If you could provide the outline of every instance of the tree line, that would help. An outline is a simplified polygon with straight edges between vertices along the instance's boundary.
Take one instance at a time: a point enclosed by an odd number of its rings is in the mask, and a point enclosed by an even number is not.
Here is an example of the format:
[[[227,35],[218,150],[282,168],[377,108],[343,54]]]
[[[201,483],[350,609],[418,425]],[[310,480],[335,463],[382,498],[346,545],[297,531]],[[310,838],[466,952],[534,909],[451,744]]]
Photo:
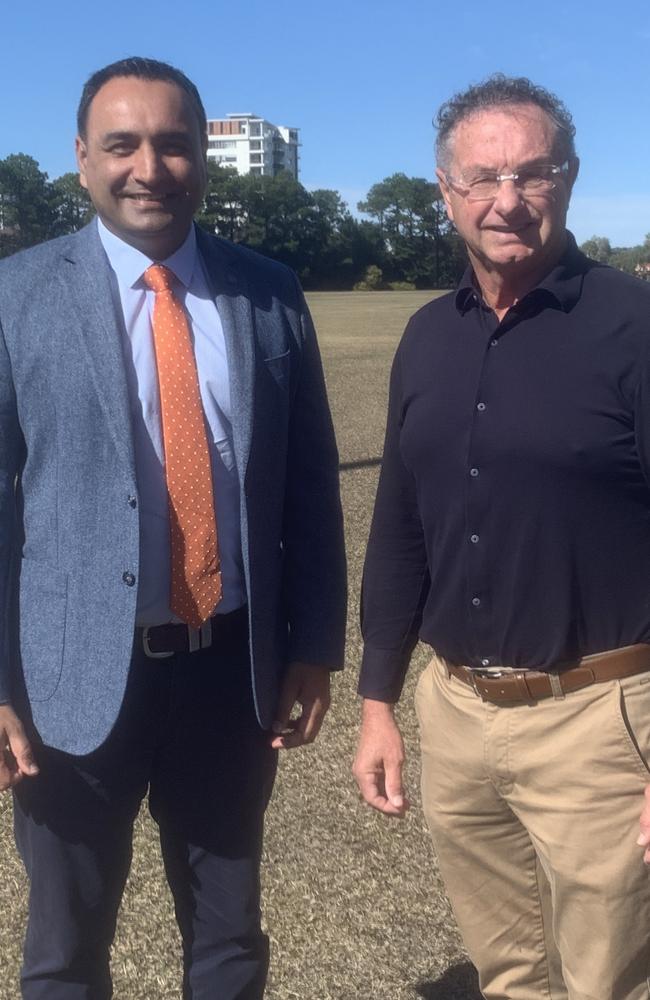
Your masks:
[[[581,245],[581,250],[594,260],[613,266],[647,280],[650,280],[650,233],[648,233],[642,244],[630,248],[618,247],[612,247],[607,237],[593,236]]]
[[[326,189],[308,191],[286,171],[272,177],[249,174],[243,176],[212,161],[208,165],[208,184],[205,200],[197,221],[209,230],[292,266],[306,289],[452,288],[467,265],[464,247],[448,219],[438,184],[399,172],[373,185],[357,207],[366,219],[355,218],[337,191]],[[0,257],[51,238],[77,231],[93,217],[94,209],[75,172],[50,180],[34,158],[20,152],[0,160]],[[642,245],[632,248],[612,248],[607,238],[594,236],[581,246],[590,257],[650,279],[650,233]]]
[[[368,219],[355,218],[336,190],[308,191],[286,171],[275,176],[243,175],[210,161],[206,197],[197,221],[200,225],[232,241],[243,244],[294,268],[307,289],[350,289],[354,287],[451,288],[465,267],[463,246],[447,220],[438,184],[398,173],[374,185],[358,208]],[[75,172],[50,180],[34,158],[21,153],[0,160],[0,257],[48,239],[77,231],[91,219],[95,211]]]

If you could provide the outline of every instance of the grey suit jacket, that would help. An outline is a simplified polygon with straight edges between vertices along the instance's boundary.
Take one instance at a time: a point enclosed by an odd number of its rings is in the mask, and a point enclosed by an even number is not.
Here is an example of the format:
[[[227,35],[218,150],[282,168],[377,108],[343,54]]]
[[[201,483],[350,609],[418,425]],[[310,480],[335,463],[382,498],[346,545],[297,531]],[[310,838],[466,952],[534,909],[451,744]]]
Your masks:
[[[47,243],[0,262],[0,699],[29,711],[43,742],[75,754],[88,753],[106,740],[121,706],[131,657],[137,594],[139,547],[138,507],[128,500],[138,494],[121,335],[122,316],[112,291],[109,266],[94,223],[79,233]],[[338,493],[338,461],[314,331],[295,275],[281,265],[197,230],[199,245],[210,276],[227,343],[233,411],[233,433],[241,491],[242,547],[249,607],[252,680],[259,721],[266,728],[272,720],[283,670],[294,659],[336,668],[342,665],[345,595],[341,510]]]

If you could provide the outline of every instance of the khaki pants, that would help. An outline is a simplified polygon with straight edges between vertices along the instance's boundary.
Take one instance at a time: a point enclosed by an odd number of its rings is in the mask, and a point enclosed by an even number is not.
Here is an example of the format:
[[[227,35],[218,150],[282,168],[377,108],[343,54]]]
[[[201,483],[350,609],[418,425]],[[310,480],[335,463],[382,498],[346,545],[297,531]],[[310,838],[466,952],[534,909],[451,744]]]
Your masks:
[[[468,953],[478,969],[482,992],[491,1000],[649,1000],[650,875],[642,860],[643,849],[635,845],[645,783],[650,782],[650,673],[590,686],[561,698],[503,707],[482,701],[468,686],[448,675],[443,661],[435,657],[417,682],[416,705],[421,732],[423,805],[445,883]]]

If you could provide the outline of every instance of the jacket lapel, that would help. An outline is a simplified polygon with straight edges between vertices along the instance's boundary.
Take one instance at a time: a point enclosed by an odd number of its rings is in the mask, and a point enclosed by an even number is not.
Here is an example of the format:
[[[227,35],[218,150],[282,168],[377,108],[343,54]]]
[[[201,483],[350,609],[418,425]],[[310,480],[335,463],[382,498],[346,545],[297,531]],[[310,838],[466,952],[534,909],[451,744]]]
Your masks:
[[[246,279],[240,263],[228,250],[227,244],[213,238],[197,227],[197,241],[211,285],[224,332],[229,370],[234,448],[240,481],[243,486],[250,452],[254,406],[254,389],[255,347],[253,309]]]
[[[121,332],[123,323],[121,312],[111,280],[111,271],[94,222],[75,236],[64,254],[69,266],[67,278],[77,318],[75,326],[79,333],[81,346],[111,435],[129,470],[135,475],[134,447]]]

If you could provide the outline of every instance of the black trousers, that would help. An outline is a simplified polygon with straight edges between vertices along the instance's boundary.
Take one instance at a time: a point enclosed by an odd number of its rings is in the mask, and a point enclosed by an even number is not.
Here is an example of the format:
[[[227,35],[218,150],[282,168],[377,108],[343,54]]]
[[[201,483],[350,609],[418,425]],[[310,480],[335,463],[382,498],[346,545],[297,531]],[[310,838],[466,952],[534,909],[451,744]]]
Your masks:
[[[108,1000],[113,995],[108,958],[118,911],[131,860],[133,822],[147,793],[150,811],[159,828],[162,854],[183,943],[185,1000],[261,1000],[268,967],[268,943],[260,928],[259,871],[264,815],[275,777],[276,756],[254,715],[245,628],[223,648],[216,647],[163,659],[150,659],[136,648],[121,714],[107,742],[88,756],[72,756],[43,746],[35,747],[41,775],[21,782],[14,795],[15,839],[30,881],[29,915],[22,975],[23,1000]]]

